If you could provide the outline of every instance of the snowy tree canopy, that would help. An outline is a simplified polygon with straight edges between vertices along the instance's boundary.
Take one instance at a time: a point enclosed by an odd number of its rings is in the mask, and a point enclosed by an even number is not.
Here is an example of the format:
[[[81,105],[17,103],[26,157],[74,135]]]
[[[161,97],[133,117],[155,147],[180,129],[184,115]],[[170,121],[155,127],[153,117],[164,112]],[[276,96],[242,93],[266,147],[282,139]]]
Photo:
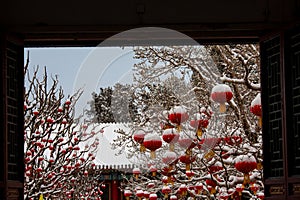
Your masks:
[[[25,89],[24,116],[24,154],[25,170],[24,193],[24,198],[32,200],[40,198],[42,196],[46,199],[68,199],[72,198],[79,199],[87,199],[91,197],[99,199],[102,192],[100,186],[99,179],[99,171],[94,170],[95,166],[94,161],[99,142],[98,136],[101,129],[95,129],[92,125],[85,123],[81,124],[78,119],[74,119],[74,107],[81,94],[81,90],[69,97],[66,97],[62,88],[58,86],[59,84],[57,77],[51,77],[50,81],[45,69],[42,78],[38,78],[39,67],[35,68],[31,73],[28,69],[28,62],[25,68],[25,72],[29,84]]]
[[[138,157],[136,165],[140,166],[141,173],[138,179],[128,180],[123,189],[138,187],[147,192],[162,195],[162,188],[167,185],[171,190],[167,195],[181,199],[195,198],[200,199],[237,199],[241,197],[245,199],[260,199],[264,188],[262,181],[263,177],[262,170],[262,152],[261,129],[254,114],[250,111],[251,103],[260,91],[260,65],[258,44],[235,44],[231,45],[149,47],[134,47],[136,63],[134,67],[134,81],[131,91],[131,105],[134,105],[136,115],[139,120],[132,120],[131,131],[118,130],[120,136],[114,143],[115,147],[130,152],[132,157]],[[180,135],[177,142],[172,143],[163,141],[162,147],[155,149],[156,157],[150,156],[151,152],[159,145],[141,151],[140,146],[145,143],[135,141],[133,136],[136,130],[147,130],[144,138],[147,138],[147,134],[155,134],[162,138],[167,129],[176,130]],[[214,92],[223,92],[212,90],[217,84],[226,84],[225,91],[226,98],[221,102],[212,97]],[[161,161],[170,150],[178,156],[173,162],[168,164]],[[243,158],[250,155],[253,164],[251,168],[247,168],[248,162],[237,162],[236,158]],[[149,169],[155,167],[158,175],[152,176]],[[221,113],[219,107],[222,102],[227,110]],[[230,99],[227,96],[226,92],[230,92]],[[151,182],[155,186],[148,187]],[[131,193],[135,194],[134,188]]]

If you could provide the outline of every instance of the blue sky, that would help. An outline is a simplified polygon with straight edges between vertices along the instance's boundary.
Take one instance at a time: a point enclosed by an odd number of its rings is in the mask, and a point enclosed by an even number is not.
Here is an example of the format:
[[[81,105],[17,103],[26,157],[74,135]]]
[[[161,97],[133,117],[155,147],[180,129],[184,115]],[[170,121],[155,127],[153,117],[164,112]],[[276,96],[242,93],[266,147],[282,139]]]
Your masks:
[[[105,47],[113,42],[111,41],[128,41],[128,38],[135,37],[142,41],[148,41],[149,37],[149,33],[154,33],[158,34],[163,33],[164,37],[177,38],[190,39],[189,37],[179,32],[169,29],[154,27],[144,27],[128,30],[117,34],[102,42],[99,47],[91,48],[33,48],[29,49],[30,53],[30,65],[29,69],[38,65],[42,67],[46,65],[49,74],[58,75],[59,81],[65,92],[65,95],[71,95],[80,88],[83,88],[84,92],[77,104],[77,112],[83,109],[92,98],[91,94],[94,92],[98,93],[100,87],[113,86],[116,82],[125,83],[132,83],[132,67],[136,61],[133,58],[133,52],[131,47],[127,47],[123,48],[119,47]],[[199,44],[191,39],[192,44]],[[150,40],[149,45],[153,44]],[[122,47],[122,42],[120,44]]]
[[[42,73],[45,65],[47,68],[48,75],[58,75],[59,82],[65,91],[65,95],[72,94],[76,87],[86,84],[88,86],[84,93],[78,102],[76,107],[79,111],[86,107],[86,102],[92,99],[91,93],[94,89],[97,93],[100,87],[104,87],[113,86],[116,82],[127,83],[131,83],[131,70],[134,63],[132,50],[128,48],[123,50],[117,47],[98,47],[102,49],[95,50],[95,48],[33,48],[25,49],[24,59],[26,59],[27,51],[29,51],[29,57],[30,61],[29,66],[30,71],[39,64]],[[110,144],[117,136],[114,130],[124,126],[119,124],[120,125],[111,125],[105,129],[105,131],[100,138],[101,151],[97,151],[95,163],[103,165],[130,164],[129,160],[126,157],[126,152],[123,152],[120,156],[115,156],[118,150],[112,150]],[[81,114],[80,112],[76,112],[77,114]]]
[[[73,79],[76,75],[76,73],[81,64],[88,55],[92,48],[29,48],[25,50],[25,60],[27,57],[27,51],[29,51],[29,57],[30,61],[29,65],[29,69],[34,69],[32,68],[38,66],[41,68],[46,66],[49,74],[54,75],[58,75],[59,77],[60,85],[62,85],[64,89],[67,94],[71,94],[72,90]]]
[[[123,83],[132,83],[132,69],[134,62],[132,48],[106,47],[91,48],[85,47],[83,48],[25,48],[25,55],[24,59],[26,59],[27,51],[29,51],[29,57],[30,61],[29,66],[31,70],[38,65],[41,67],[47,66],[48,75],[58,75],[59,83],[63,88],[66,95],[72,94],[79,88],[84,88],[84,93],[78,103],[78,109],[81,110],[85,107],[87,101],[91,100],[91,92],[99,92],[99,88],[111,86],[118,82]]]

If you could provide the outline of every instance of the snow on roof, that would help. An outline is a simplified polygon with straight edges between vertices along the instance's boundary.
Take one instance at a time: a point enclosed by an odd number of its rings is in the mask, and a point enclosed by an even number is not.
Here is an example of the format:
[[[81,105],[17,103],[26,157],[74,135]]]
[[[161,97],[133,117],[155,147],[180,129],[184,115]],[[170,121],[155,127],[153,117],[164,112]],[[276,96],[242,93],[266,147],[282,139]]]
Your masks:
[[[126,152],[123,153],[119,155],[115,155],[118,153],[118,150],[113,150],[112,147],[111,142],[112,144],[113,140],[117,138],[117,134],[114,130],[122,129],[126,131],[130,129],[125,125],[127,124],[115,123],[108,123],[106,124],[97,124],[100,128],[105,127],[104,132],[99,135],[98,134],[99,142],[99,146],[95,156],[95,161],[94,161],[96,165],[121,165],[132,164],[126,156]]]
[[[97,124],[99,123],[87,127],[87,133],[92,132],[100,132],[94,135],[99,139],[98,149],[95,153],[95,158],[94,162],[99,168],[108,167],[112,167],[117,168],[121,167],[128,168],[132,168],[133,164],[126,156],[126,152],[119,155],[115,155],[120,152],[117,150],[113,150],[111,144],[113,140],[117,138],[117,134],[114,130],[122,129],[125,131],[130,131],[126,124],[116,123]],[[93,142],[95,138],[91,138],[85,142],[78,145],[81,149],[84,149],[85,145],[89,145]],[[49,149],[44,152],[44,156],[50,157]],[[53,139],[57,131],[54,130],[49,137]],[[79,130],[79,125],[73,129],[75,131]],[[25,141],[24,147],[25,151],[27,145]],[[26,130],[27,134],[31,134],[29,130]],[[102,129],[105,131],[100,131]],[[63,136],[66,137],[68,136]],[[67,138],[62,138],[65,139]]]

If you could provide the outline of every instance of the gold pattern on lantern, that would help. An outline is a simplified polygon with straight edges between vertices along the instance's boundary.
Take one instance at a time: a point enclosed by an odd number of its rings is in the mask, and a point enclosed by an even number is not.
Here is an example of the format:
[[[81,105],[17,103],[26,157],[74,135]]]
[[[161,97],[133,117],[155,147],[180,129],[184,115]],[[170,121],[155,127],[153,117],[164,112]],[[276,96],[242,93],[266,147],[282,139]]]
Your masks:
[[[150,157],[151,159],[155,159],[156,158],[156,154],[155,151],[151,151],[150,153]]]

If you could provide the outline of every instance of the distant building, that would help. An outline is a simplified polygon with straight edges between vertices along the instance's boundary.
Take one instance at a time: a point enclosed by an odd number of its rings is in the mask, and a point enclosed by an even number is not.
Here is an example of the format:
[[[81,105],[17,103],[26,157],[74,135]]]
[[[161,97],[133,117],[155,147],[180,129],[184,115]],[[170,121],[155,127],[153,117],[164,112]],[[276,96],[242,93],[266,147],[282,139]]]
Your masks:
[[[128,130],[127,124],[117,123],[110,123],[106,124],[99,124],[99,127],[105,127],[102,135],[98,135],[99,141],[99,150],[96,154],[95,165],[96,163],[96,170],[101,171],[100,181],[103,181],[103,185],[101,188],[103,195],[100,197],[105,200],[123,200],[123,194],[120,188],[121,182],[124,181],[123,176],[126,175],[128,179],[131,177],[134,166],[127,158],[125,153],[120,155],[114,155],[118,152],[112,149],[111,143],[113,139],[115,139],[118,134],[113,131],[120,129]]]
[[[123,197],[123,192],[120,190],[121,182],[125,181],[123,177],[124,175],[129,179],[131,178],[132,174],[133,165],[109,165],[111,166],[105,165],[107,166],[103,165],[102,166],[98,166],[97,165],[96,170],[101,170],[100,181],[103,181],[103,185],[101,186],[101,190],[103,193],[101,196],[102,199],[107,200],[121,200],[125,197]]]

